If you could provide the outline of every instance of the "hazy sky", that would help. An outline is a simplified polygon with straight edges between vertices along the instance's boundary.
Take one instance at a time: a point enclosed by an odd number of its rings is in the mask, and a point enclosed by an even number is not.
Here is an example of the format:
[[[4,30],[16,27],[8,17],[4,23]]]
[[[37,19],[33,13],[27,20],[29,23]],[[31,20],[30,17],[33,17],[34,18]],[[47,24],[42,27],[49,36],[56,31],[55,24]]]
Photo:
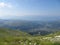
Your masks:
[[[60,15],[60,0],[0,0],[0,18],[6,17],[9,16],[9,17],[12,16],[25,16],[29,15],[27,16],[32,15],[30,16],[35,15],[37,15],[35,16],[40,15],[44,15],[42,16],[49,15],[55,15],[53,16],[58,15]]]

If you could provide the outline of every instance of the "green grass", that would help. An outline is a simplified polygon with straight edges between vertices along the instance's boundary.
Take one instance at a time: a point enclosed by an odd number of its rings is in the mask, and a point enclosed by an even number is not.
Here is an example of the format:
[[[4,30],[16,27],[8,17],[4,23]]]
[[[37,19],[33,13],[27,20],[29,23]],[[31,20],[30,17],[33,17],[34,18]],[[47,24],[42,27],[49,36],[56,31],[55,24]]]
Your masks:
[[[44,38],[52,36],[51,37],[54,35],[60,35],[60,33],[58,32],[54,34],[52,34],[49,36],[32,36],[29,34],[28,33],[17,30],[4,29],[1,28],[0,31],[0,45],[60,45],[60,42],[57,42],[53,41],[53,42],[47,39],[42,39]]]

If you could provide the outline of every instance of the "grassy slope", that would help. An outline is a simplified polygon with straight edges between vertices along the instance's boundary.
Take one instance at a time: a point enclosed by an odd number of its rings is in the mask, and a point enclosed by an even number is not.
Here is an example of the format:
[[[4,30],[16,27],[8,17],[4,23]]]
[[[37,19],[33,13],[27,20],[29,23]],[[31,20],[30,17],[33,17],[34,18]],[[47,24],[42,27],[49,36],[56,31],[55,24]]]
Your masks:
[[[14,30],[3,28],[5,29],[0,28],[0,36],[2,37],[6,36],[4,37],[9,36],[13,36],[17,37],[24,36],[29,36],[29,34],[21,31],[19,30]]]
[[[28,45],[60,45],[60,42],[54,42],[54,43],[47,39],[42,39],[45,38],[47,37],[45,36],[34,36],[36,37],[31,36],[28,34],[24,32],[22,32],[18,30],[13,30],[7,29],[3,28],[5,29],[0,28],[0,45],[25,45],[23,44]],[[59,35],[60,35],[60,33],[58,32],[54,34]],[[54,35],[53,33],[52,35]],[[51,37],[52,37],[52,36],[51,35]]]

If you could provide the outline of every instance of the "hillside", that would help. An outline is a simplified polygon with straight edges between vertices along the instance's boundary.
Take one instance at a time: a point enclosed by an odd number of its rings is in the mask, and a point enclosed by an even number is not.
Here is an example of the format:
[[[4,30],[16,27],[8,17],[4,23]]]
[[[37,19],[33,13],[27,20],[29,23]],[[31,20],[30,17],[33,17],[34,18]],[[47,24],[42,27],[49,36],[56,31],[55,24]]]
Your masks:
[[[60,45],[60,36],[59,38],[60,32],[51,33],[51,34],[44,36],[34,36],[30,35],[27,33],[23,32],[19,30],[15,30],[3,28],[0,28],[0,45]],[[59,40],[58,41],[58,39],[59,39]]]
[[[28,33],[20,31],[21,30],[15,30],[4,28],[0,28],[0,37],[18,37],[23,36],[21,37],[26,36],[30,36]]]

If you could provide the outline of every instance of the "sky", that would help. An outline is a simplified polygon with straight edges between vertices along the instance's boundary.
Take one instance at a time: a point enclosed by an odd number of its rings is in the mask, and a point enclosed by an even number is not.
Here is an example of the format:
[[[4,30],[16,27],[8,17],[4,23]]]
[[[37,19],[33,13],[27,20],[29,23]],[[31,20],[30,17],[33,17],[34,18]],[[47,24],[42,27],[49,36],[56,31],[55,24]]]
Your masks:
[[[18,16],[16,17],[27,16],[60,16],[60,0],[0,0],[0,18],[6,18],[13,17],[16,16],[14,17]]]

